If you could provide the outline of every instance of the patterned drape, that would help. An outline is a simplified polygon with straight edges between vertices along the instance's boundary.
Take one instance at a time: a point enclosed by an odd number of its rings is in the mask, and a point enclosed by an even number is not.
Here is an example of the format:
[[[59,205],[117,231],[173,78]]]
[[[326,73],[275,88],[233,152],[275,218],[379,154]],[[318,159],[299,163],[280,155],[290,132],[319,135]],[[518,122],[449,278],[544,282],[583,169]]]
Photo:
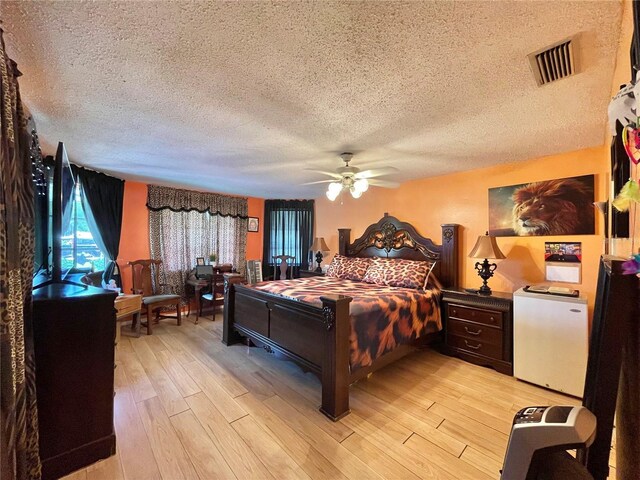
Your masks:
[[[243,272],[245,267],[247,227],[247,199],[217,194],[189,191],[149,185],[148,199],[150,234],[150,251],[152,258],[162,260],[161,281],[168,284],[173,293],[183,295],[186,275],[195,265],[196,257],[204,257],[207,261],[210,254],[214,252],[217,256],[217,263],[231,263],[238,271]]]
[[[31,320],[31,301],[34,249],[34,222],[31,153],[39,154],[35,131],[22,107],[17,79],[20,75],[16,65],[6,54],[2,30],[0,29],[1,122],[0,203],[0,297],[1,308],[0,327],[0,399],[1,421],[0,435],[1,479],[38,479],[42,476],[38,448],[38,432],[34,357]]]

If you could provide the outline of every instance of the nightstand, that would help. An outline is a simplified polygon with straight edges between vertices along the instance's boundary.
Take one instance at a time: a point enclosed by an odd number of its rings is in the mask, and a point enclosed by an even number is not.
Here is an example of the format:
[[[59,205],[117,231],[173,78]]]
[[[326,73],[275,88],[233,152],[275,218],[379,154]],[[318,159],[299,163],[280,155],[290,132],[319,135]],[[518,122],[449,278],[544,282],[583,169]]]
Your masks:
[[[326,274],[323,272],[318,272],[314,270],[302,270],[302,268],[299,272],[299,277],[301,278],[305,278],[317,276],[323,276]]]
[[[467,361],[478,365],[489,366],[502,373],[513,375],[513,297],[512,293],[494,292],[490,295],[484,295],[468,292],[463,289],[443,289],[443,319],[445,334],[445,341],[444,350],[446,354],[459,357]]]

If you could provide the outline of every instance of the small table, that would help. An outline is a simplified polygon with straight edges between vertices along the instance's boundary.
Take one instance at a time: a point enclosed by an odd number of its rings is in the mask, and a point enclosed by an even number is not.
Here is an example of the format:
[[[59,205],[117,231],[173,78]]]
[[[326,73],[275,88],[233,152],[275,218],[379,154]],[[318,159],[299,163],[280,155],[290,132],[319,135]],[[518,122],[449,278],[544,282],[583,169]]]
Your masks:
[[[117,322],[121,322],[132,316],[132,329],[135,325],[136,336],[140,336],[140,319],[142,299],[142,295],[130,294],[123,295],[119,295],[114,302],[114,306],[117,312],[116,315],[116,343],[118,343],[120,339],[120,329]]]

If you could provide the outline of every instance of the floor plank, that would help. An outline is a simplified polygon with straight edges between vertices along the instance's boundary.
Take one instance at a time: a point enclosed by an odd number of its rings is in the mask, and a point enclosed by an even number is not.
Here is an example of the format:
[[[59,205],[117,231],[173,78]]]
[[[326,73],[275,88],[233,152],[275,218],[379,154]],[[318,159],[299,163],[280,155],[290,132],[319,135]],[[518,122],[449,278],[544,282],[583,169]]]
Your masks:
[[[183,397],[150,348],[145,337],[141,337],[138,341],[132,343],[133,349],[143,367],[166,412],[170,416],[186,411],[188,407]]]
[[[266,468],[237,433],[215,406],[204,393],[200,392],[186,399],[190,407],[214,444],[222,454],[233,471],[238,478],[273,478]]]
[[[202,426],[198,421],[192,411],[185,411],[170,418],[171,423],[178,435],[191,461],[196,472],[201,479],[234,479],[236,478],[231,469]]]
[[[310,478],[301,468],[282,448],[252,417],[248,416],[231,423],[233,427],[249,446],[255,455],[262,459],[267,467],[274,477],[289,479],[306,479]]]
[[[160,473],[147,436],[138,412],[131,389],[127,388],[119,388],[114,398],[114,427],[125,479],[137,480],[160,479]]]
[[[129,381],[129,386],[135,402],[142,401],[153,397],[157,394],[141,363],[135,353],[128,338],[122,338],[116,347],[119,354],[119,359]]]
[[[199,479],[183,447],[159,398],[155,397],[136,404],[139,413],[162,477],[166,479]]]
[[[321,480],[329,478],[334,479],[340,479],[347,478],[329,461],[323,456],[281,418],[254,396],[249,393],[237,398],[238,400],[249,413],[260,425],[265,430],[270,434],[287,454],[313,479]]]

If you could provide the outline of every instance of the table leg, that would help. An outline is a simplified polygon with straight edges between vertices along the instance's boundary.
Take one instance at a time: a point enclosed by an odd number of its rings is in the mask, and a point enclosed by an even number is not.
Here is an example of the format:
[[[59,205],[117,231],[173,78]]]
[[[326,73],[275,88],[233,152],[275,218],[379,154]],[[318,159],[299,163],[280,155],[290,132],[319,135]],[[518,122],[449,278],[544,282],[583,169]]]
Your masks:
[[[194,287],[195,297],[195,306],[196,318],[195,323],[197,324],[199,319],[200,307],[200,292],[202,288],[203,287],[199,285]]]
[[[133,313],[133,322],[135,326],[135,328],[136,336],[139,337],[140,335],[141,317],[140,319],[141,311],[140,311]]]

